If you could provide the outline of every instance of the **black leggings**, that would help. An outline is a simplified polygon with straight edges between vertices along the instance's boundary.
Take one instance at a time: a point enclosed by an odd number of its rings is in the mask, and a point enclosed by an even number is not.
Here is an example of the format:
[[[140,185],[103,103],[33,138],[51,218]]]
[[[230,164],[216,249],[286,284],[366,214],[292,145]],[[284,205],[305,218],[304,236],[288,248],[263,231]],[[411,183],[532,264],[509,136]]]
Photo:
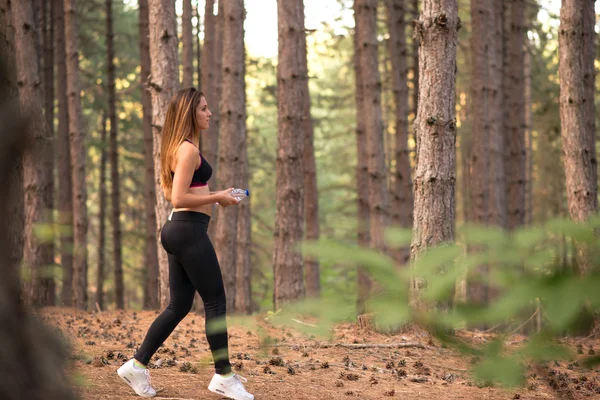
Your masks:
[[[188,211],[173,212],[171,220],[166,222],[161,232],[161,243],[168,254],[170,293],[170,303],[151,325],[143,342],[133,358],[146,365],[157,350],[191,309],[196,290],[203,300],[206,319],[206,336],[214,359],[216,374],[228,374],[231,370],[228,352],[228,336],[225,322],[226,308],[226,299],[223,281],[217,257],[207,232],[210,217],[203,213]]]

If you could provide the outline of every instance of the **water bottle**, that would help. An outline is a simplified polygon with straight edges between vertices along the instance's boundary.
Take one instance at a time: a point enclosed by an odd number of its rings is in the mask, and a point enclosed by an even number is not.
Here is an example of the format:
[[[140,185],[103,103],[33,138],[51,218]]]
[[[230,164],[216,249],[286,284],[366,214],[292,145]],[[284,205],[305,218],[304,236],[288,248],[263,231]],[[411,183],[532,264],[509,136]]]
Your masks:
[[[249,196],[249,191],[244,189],[234,188],[231,193],[233,197],[234,197],[239,201],[243,200],[245,197]]]

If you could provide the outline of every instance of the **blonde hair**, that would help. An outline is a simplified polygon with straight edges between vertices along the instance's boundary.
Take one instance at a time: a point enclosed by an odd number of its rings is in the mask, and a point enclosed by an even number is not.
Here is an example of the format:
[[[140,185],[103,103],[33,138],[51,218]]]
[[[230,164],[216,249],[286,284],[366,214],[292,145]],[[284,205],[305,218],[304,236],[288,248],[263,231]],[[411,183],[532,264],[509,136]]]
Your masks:
[[[160,175],[160,182],[166,199],[171,202],[171,194],[173,182],[173,177],[171,169],[171,163],[179,147],[186,139],[190,138],[194,144],[199,145],[200,133],[199,124],[196,118],[196,110],[201,101],[204,96],[202,92],[193,87],[181,89],[171,98],[161,132]]]

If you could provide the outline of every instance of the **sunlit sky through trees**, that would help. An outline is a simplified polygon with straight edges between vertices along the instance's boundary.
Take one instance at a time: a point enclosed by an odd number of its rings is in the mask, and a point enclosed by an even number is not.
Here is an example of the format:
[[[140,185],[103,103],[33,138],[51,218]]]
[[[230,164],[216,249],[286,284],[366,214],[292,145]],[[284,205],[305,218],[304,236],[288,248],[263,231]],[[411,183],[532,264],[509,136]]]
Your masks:
[[[277,57],[277,0],[246,0],[245,5],[247,12],[245,24],[245,42],[250,56]],[[344,33],[344,27],[352,27],[354,23],[351,9],[344,10],[339,0],[305,0],[306,29],[318,29],[323,22],[338,28],[340,34]],[[552,21],[551,16],[558,17],[560,8],[560,0],[540,0],[541,8],[538,18],[549,23],[558,24],[558,20]],[[200,3],[200,14],[202,19],[204,14],[204,0],[191,0],[194,5],[196,1]],[[182,14],[182,0],[176,0],[177,15]],[[138,0],[123,0],[126,4],[136,7]],[[596,2],[596,13],[600,13],[600,2]],[[346,0],[348,7],[352,6],[352,0]],[[600,31],[597,26],[595,31]]]

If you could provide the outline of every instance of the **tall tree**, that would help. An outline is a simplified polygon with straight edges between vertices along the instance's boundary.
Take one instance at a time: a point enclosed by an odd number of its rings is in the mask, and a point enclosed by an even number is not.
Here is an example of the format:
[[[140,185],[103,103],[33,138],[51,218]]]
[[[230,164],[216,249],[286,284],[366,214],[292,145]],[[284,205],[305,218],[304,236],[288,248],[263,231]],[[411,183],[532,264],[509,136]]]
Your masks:
[[[274,268],[274,308],[279,308],[288,302],[302,298],[305,292],[302,254],[298,252],[296,247],[303,238],[304,212],[303,202],[304,198],[303,187],[304,168],[303,164],[304,142],[304,135],[302,123],[304,115],[304,80],[307,79],[306,63],[302,63],[302,50],[305,46],[306,37],[304,31],[304,5],[302,0],[291,0],[277,3],[278,17],[278,57],[277,80],[278,118],[278,146],[276,162],[276,216],[274,234],[273,262]]]
[[[6,182],[9,195],[1,200],[6,200],[7,238],[8,272],[11,273],[17,271],[22,261],[23,251],[23,233],[24,227],[23,204],[23,164],[22,157],[11,153],[14,162],[6,164]],[[14,34],[14,28],[12,23],[11,4],[10,0],[0,0],[0,53],[3,57],[0,68],[4,68],[0,74],[0,90],[5,96],[1,99],[11,105],[12,109],[8,108],[4,109],[5,115],[10,115],[18,103],[18,92],[17,85]],[[8,120],[0,119],[3,123],[3,127],[7,132],[14,133],[11,125],[7,125]],[[18,281],[15,281],[15,289],[19,291]],[[9,139],[3,135],[2,139]],[[8,283],[8,279],[4,280]]]
[[[171,206],[166,200],[160,186],[160,158],[160,134],[169,102],[171,98],[179,86],[178,71],[178,61],[177,50],[178,46],[176,16],[174,2],[167,0],[149,0],[149,11],[150,33],[151,78],[150,87],[152,88],[153,134],[156,198],[157,234],[157,240],[159,240],[162,226],[167,219]],[[168,265],[166,251],[158,244],[160,304],[163,308],[169,303],[168,284]]]
[[[191,0],[183,0],[182,27],[183,57],[183,74],[182,87],[189,87],[193,86],[194,70],[193,66],[194,52],[193,48],[194,44],[193,36],[192,13],[192,5]]]
[[[145,180],[145,240],[144,263],[146,267],[146,280],[144,300],[144,308],[149,309],[159,308],[159,278],[158,255],[156,232],[157,225],[155,208],[156,194],[154,171],[153,146],[152,119],[152,99],[147,85],[151,70],[151,65],[149,43],[149,27],[148,0],[139,0],[139,41],[141,60],[141,99],[143,115],[144,150]]]
[[[506,146],[507,157],[506,162],[506,185],[507,225],[508,229],[514,229],[524,224],[525,210],[525,160],[526,154],[524,132],[525,121],[524,98],[524,42],[526,33],[525,24],[525,0],[513,0],[509,6],[510,30],[507,34],[508,41],[506,50],[507,64],[507,80],[504,88],[507,92],[507,110],[508,114],[504,121],[507,123]]]
[[[585,75],[591,71],[588,64],[594,62],[594,57],[590,58],[592,54],[585,46],[589,45],[589,41],[593,42],[593,30],[586,21],[585,12],[592,13],[594,8],[583,5],[588,0],[564,0],[561,5],[560,16],[559,43],[560,105],[561,132],[564,161],[568,207],[570,216],[574,221],[583,222],[597,210],[596,153],[593,140],[594,133],[589,131],[591,125],[588,120],[589,109],[587,103],[589,90],[584,87],[586,80]],[[582,259],[576,262],[581,274],[589,273],[590,264],[589,260]]]
[[[503,109],[504,105],[503,82],[503,75],[504,57],[503,52],[504,22],[503,18],[504,0],[491,1],[489,25],[486,29],[488,37],[489,56],[488,89],[487,93],[489,108],[488,113],[489,129],[489,139],[488,143],[489,151],[488,171],[489,199],[489,223],[501,227],[506,228],[506,188],[505,165],[505,132],[503,128]]]
[[[584,61],[583,65],[584,73],[584,83],[587,131],[589,135],[590,147],[592,151],[592,163],[593,181],[597,182],[597,162],[595,146],[596,135],[595,134],[596,125],[595,108],[596,78],[595,61],[597,52],[595,27],[596,21],[595,4],[595,0],[583,1],[583,41]]]
[[[418,65],[419,57],[419,45],[418,38],[414,35],[412,35],[412,55],[413,61],[412,65],[413,69],[413,92],[412,111],[416,117],[418,105],[419,83],[419,69]],[[418,20],[419,16],[419,0],[412,0],[413,10],[414,16],[413,20]]]
[[[405,21],[406,12],[405,7],[405,2],[401,0],[387,0],[387,15],[388,31],[390,36],[389,45],[389,51],[391,62],[391,70],[395,109],[395,136],[396,140],[395,153],[394,185],[391,200],[390,215],[392,224],[405,228],[412,227],[413,205],[411,170],[408,143],[408,116],[409,112],[408,99],[408,85],[407,50],[405,30],[406,26]],[[409,249],[403,249],[395,254],[397,262],[404,264],[410,259]]]
[[[85,164],[86,154],[83,128],[80,87],[77,0],[64,0],[65,14],[65,28],[67,84],[68,113],[69,117],[69,133],[71,153],[73,201],[73,219],[74,225],[73,229],[74,245],[73,276],[74,306],[82,309],[86,309],[88,300],[87,291],[88,275],[87,252],[87,238],[88,222],[86,201],[87,197],[85,173]]]
[[[44,160],[45,165],[44,170],[47,182],[44,201],[48,206],[48,210],[54,210],[55,206],[54,201],[54,191],[55,187],[54,178],[54,163],[55,155],[54,149],[55,145],[54,124],[54,25],[53,20],[55,4],[53,0],[43,1],[43,70],[44,94],[44,113],[46,121],[47,133],[47,142]],[[52,305],[56,304],[56,287],[53,274],[48,274],[43,277],[44,282],[43,285],[48,288],[47,292],[48,296],[46,303]],[[53,241],[47,244],[51,264],[54,264],[55,247]]]
[[[381,90],[382,84],[378,67],[378,49],[376,16],[377,12],[377,0],[355,0],[354,10],[355,16],[355,23],[358,27],[358,45],[360,49],[358,60],[362,77],[362,113],[356,117],[365,119],[365,129],[369,177],[368,182],[369,195],[368,195],[370,218],[370,248],[384,250],[385,246],[384,239],[384,228],[388,225],[389,214],[385,159],[384,151],[383,124],[381,105]]]
[[[420,41],[419,58],[419,106],[415,124],[417,145],[416,164],[414,180],[414,210],[413,233],[411,245],[411,262],[416,261],[421,253],[428,248],[440,244],[454,241],[455,209],[455,147],[456,131],[455,110],[456,52],[460,25],[457,0],[424,0],[420,19],[416,23],[416,34]],[[411,305],[417,309],[424,306],[421,296],[421,291],[426,283],[422,278],[416,278],[411,285]]]
[[[31,315],[23,304],[19,289],[20,283],[19,270],[5,260],[12,258],[13,249],[8,248],[14,243],[10,236],[15,232],[4,228],[0,233],[0,272],[2,276],[0,283],[0,314],[3,322],[0,326],[0,334],[3,338],[0,344],[0,353],[2,357],[0,372],[3,376],[2,397],[10,399],[53,400],[70,400],[76,398],[71,385],[67,380],[64,368],[64,362],[67,356],[55,333],[40,323],[40,319]],[[10,220],[9,212],[13,211],[13,206],[9,204],[15,196],[8,191],[15,187],[15,183],[10,181],[15,178],[14,167],[22,157],[27,137],[26,123],[19,113],[9,82],[13,82],[10,69],[1,64],[0,69],[0,186],[5,189],[4,195],[0,197],[0,218],[4,221]],[[7,2],[0,1],[0,37],[4,33],[6,17],[3,13]],[[0,43],[0,58],[2,64],[13,58],[6,51],[5,43]]]
[[[244,71],[245,57],[243,37],[244,33],[243,25],[245,16],[243,0],[230,0],[224,3],[222,19],[223,25],[223,45],[228,49],[223,58],[223,100],[219,107],[222,113],[220,132],[219,161],[220,166],[217,172],[217,180],[237,188],[241,187],[241,180],[238,172],[242,156],[243,141],[246,137],[246,123]],[[227,308],[233,311],[236,294],[236,267],[238,216],[239,211],[237,206],[219,209],[219,217],[217,221],[215,247],[223,274],[225,289],[227,296]]]
[[[202,50],[200,38],[201,25],[200,10],[200,3],[198,0],[197,3],[194,7],[196,17],[197,21],[195,39],[197,50],[196,54],[197,60],[196,67],[197,65],[197,87],[202,89]]]
[[[314,132],[313,121],[311,113],[311,98],[309,88],[306,39],[303,42],[304,48],[300,49],[302,58],[303,68],[308,72],[303,82],[304,98],[304,113],[303,120],[304,142],[304,153],[303,157],[304,169],[304,205],[305,227],[305,236],[306,240],[314,241],[318,240],[320,235],[319,220],[319,203],[317,179],[317,174],[314,144]],[[320,266],[318,260],[312,257],[306,257],[304,261],[306,288],[306,294],[310,297],[316,297],[320,296],[321,289],[320,280]]]
[[[45,241],[36,234],[37,225],[50,222],[48,218],[51,213],[47,199],[46,192],[48,183],[44,163],[48,149],[47,125],[43,115],[43,97],[42,88],[39,84],[41,79],[40,68],[36,45],[37,36],[33,4],[31,0],[11,3],[12,22],[15,29],[15,40],[17,79],[21,109],[24,114],[30,115],[29,134],[32,140],[25,152],[23,160],[24,172],[24,205],[25,219],[24,232],[25,236],[23,261],[30,273],[29,279],[25,282],[26,290],[26,298],[34,305],[48,305],[49,289],[43,276],[48,273],[47,269],[52,261],[51,249]]]
[[[107,55],[107,78],[108,100],[108,114],[110,125],[109,149],[111,170],[111,195],[112,205],[111,222],[113,233],[113,262],[115,286],[115,300],[117,309],[124,309],[124,289],[123,274],[122,251],[122,237],[120,217],[120,185],[119,168],[118,145],[118,126],[116,109],[117,103],[115,88],[114,38],[113,25],[113,0],[106,0],[106,33]]]
[[[357,160],[356,173],[358,217],[358,244],[363,247],[368,247],[370,241],[369,224],[368,179],[368,163],[366,141],[366,122],[364,118],[356,117],[356,140]],[[359,60],[360,49],[358,41],[360,26],[355,24],[355,31],[353,36],[354,58],[355,86],[355,101],[356,115],[360,116],[363,111],[363,90],[361,66]],[[357,283],[358,287],[357,300],[357,314],[363,314],[366,309],[366,302],[371,292],[372,282],[366,271],[362,266],[358,266],[357,271]]]
[[[472,24],[471,43],[472,60],[471,67],[471,135],[470,172],[469,176],[471,205],[470,222],[486,226],[490,221],[490,183],[489,178],[491,174],[490,144],[491,116],[490,104],[491,100],[491,83],[490,79],[492,58],[495,57],[494,48],[490,42],[494,40],[495,32],[490,28],[494,15],[494,0],[471,0],[471,20]],[[479,265],[474,272],[478,276],[468,280],[467,295],[470,301],[477,304],[487,304],[489,292],[486,282],[488,271],[488,265]]]
[[[214,57],[216,34],[216,18],[213,12],[215,0],[205,0],[204,31],[203,56],[201,59],[201,67],[202,73],[201,80],[202,84],[201,89],[205,96],[210,109],[213,113],[218,101],[215,91],[215,62]],[[204,136],[203,134],[201,146],[204,156],[213,164],[217,162],[217,125],[213,122]]]
[[[58,223],[63,227],[73,228],[73,196],[71,168],[71,151],[70,147],[67,90],[67,80],[64,11],[64,0],[54,0],[55,4],[54,11],[54,21],[56,32],[55,54],[57,74],[56,79],[56,88],[58,124],[56,138],[56,151],[57,175],[61,178],[57,180],[58,191],[57,197]],[[62,282],[61,303],[66,306],[71,306],[73,299],[73,235],[60,229],[60,255],[62,270]]]
[[[237,247],[236,268],[235,312],[241,314],[250,314],[252,311],[252,291],[251,240],[251,208],[250,197],[238,205],[239,210],[238,219],[236,243]],[[237,173],[240,178],[240,183],[242,188],[247,188],[249,185],[249,172],[247,148],[247,137],[245,137],[241,140],[242,146],[240,160],[239,160]],[[243,133],[247,136],[247,131],[245,128]]]
[[[99,214],[98,253],[98,258],[96,292],[96,302],[100,309],[104,309],[104,291],[105,269],[106,237],[106,175],[107,153],[107,142],[106,138],[107,132],[107,119],[104,113],[102,119],[101,148],[101,152],[99,190]]]

